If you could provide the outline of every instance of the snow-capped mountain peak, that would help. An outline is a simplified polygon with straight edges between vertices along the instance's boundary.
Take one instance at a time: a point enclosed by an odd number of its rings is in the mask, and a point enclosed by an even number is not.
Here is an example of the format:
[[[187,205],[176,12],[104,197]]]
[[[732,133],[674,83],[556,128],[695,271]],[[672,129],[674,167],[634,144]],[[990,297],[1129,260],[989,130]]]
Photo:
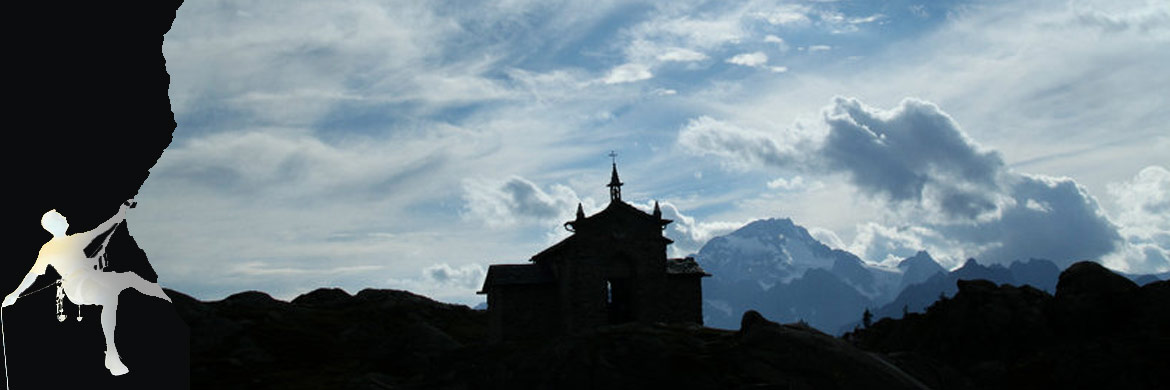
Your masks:
[[[778,282],[787,282],[801,275],[810,268],[832,268],[836,257],[831,249],[811,236],[806,229],[786,218],[760,220],[754,221],[729,234],[711,239],[707,244],[702,247],[696,258],[703,266],[717,278],[730,281],[749,280],[760,280],[762,286],[769,286]]]

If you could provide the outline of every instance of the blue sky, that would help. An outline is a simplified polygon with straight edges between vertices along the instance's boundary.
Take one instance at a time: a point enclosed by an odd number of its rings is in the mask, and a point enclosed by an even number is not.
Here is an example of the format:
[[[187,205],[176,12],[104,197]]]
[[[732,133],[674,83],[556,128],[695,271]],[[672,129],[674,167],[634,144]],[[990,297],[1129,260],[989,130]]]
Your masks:
[[[1116,269],[1140,273],[1170,270],[1170,106],[1165,91],[1170,90],[1170,9],[1154,1],[869,2],[865,1],[499,1],[491,3],[363,1],[332,2],[187,0],[163,44],[178,129],[142,190],[129,225],[161,276],[160,283],[207,300],[254,288],[286,299],[320,286],[402,288],[450,301],[472,303],[488,264],[520,262],[568,234],[559,227],[581,202],[589,214],[605,206],[610,150],[617,150],[626,201],[646,208],[656,199],[676,221],[666,234],[676,241],[671,255],[686,255],[710,238],[758,218],[789,217],[829,244],[882,264],[926,248],[948,267],[974,256],[987,263],[1042,256],[1063,263],[1094,258]]]

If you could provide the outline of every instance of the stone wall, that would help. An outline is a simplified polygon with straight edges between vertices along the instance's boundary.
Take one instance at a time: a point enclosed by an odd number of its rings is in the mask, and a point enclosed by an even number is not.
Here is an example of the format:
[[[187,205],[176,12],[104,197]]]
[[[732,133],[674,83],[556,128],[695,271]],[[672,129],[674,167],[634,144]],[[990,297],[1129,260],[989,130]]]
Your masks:
[[[702,314],[701,274],[686,274],[684,275],[667,275],[667,295],[661,303],[667,314],[663,317],[666,322],[683,322],[703,325]]]
[[[518,285],[498,286],[488,294],[489,316],[489,332],[493,341],[535,339],[551,337],[559,333],[559,308],[555,284],[532,284],[528,285]]]

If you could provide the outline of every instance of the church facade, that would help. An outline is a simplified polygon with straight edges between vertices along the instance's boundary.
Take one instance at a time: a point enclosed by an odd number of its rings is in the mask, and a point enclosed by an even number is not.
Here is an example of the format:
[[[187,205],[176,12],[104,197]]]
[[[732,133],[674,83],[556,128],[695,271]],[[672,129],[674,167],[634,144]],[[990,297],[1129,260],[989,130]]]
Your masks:
[[[579,204],[575,219],[564,224],[572,235],[531,257],[528,264],[498,264],[490,266],[480,294],[486,294],[491,336],[495,341],[543,338],[576,333],[602,326],[631,322],[702,323],[701,277],[708,276],[692,258],[667,259],[666,248],[672,241],[662,234],[670,220],[662,219],[657,202],[652,213],[642,211],[621,200],[621,186],[615,162],[609,184],[611,201],[605,209],[587,217]]]

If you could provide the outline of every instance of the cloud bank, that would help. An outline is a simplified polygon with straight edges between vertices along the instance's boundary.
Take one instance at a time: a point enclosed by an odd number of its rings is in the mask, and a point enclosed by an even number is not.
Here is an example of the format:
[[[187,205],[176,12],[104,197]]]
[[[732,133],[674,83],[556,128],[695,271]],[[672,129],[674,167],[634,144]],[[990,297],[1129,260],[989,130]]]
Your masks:
[[[909,255],[922,248],[949,257],[956,262],[968,256],[995,263],[1038,257],[1049,259],[1065,265],[1084,259],[1101,260],[1126,248],[1121,228],[1107,217],[1094,197],[1072,179],[1019,173],[1009,169],[998,152],[980,146],[966,134],[954,120],[933,103],[917,99],[904,99],[896,108],[885,110],[870,107],[855,99],[837,97],[821,112],[824,132],[783,130],[772,133],[748,129],[704,116],[693,120],[680,130],[677,143],[696,154],[717,156],[738,165],[755,164],[814,173],[844,175],[853,187],[888,206],[888,224],[868,223],[861,225],[851,249],[875,263]],[[1131,182],[1118,185],[1118,192],[1133,193],[1123,201],[1134,211],[1131,224],[1146,226],[1147,245],[1157,242],[1159,220],[1147,220],[1151,210],[1165,208],[1163,169],[1149,168]],[[1166,266],[1144,262],[1147,270]],[[786,183],[776,183],[771,189],[782,189]]]

